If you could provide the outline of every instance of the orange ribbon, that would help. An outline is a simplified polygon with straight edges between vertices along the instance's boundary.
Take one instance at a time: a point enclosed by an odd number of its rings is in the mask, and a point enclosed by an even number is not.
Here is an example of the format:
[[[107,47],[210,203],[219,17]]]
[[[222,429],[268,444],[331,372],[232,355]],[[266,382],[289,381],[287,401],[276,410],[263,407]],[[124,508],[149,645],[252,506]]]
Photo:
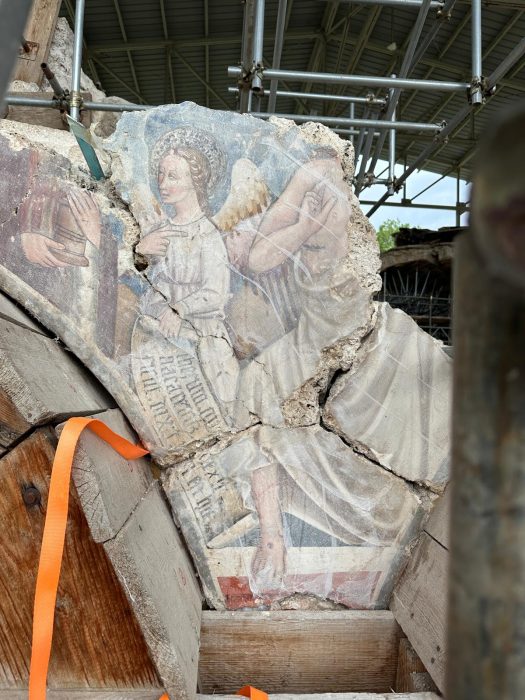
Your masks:
[[[262,691],[251,686],[245,686],[237,692],[237,695],[241,695],[246,697],[252,700],[269,700],[268,694]]]
[[[83,430],[87,427],[106,442],[123,457],[129,460],[138,458],[148,454],[147,450],[133,444],[114,432],[100,421],[92,418],[74,417],[66,422],[58,443],[52,469],[36,586],[34,605],[32,648],[29,683],[29,700],[45,700],[47,677],[53,634],[55,604],[63,554],[68,510],[70,477],[76,445]],[[161,700],[170,700],[165,694]]]
[[[32,648],[29,683],[29,700],[46,700],[46,688],[53,633],[55,605],[63,555],[68,512],[70,479],[75,450],[82,431],[88,428],[126,459],[133,460],[148,454],[147,450],[126,440],[97,419],[81,417],[69,418],[65,424],[60,437],[53,462],[37,578],[34,605]],[[267,694],[250,686],[245,686],[237,692],[251,700],[268,700]],[[159,700],[170,700],[166,692]]]

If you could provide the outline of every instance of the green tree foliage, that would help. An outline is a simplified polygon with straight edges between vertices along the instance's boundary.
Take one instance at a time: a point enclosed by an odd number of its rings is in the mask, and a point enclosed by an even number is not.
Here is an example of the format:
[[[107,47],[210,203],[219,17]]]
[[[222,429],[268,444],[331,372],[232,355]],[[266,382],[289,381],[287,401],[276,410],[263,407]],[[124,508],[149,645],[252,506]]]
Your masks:
[[[401,223],[399,219],[388,219],[381,224],[377,230],[377,237],[381,253],[382,252],[386,252],[396,246],[395,238],[401,227],[410,227],[410,224]]]

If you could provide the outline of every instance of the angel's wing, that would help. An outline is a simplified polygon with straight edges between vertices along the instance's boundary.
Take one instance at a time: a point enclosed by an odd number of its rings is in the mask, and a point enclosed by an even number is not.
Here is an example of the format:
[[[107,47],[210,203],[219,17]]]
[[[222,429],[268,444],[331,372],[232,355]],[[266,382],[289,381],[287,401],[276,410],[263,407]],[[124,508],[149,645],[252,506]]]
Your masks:
[[[240,159],[233,165],[230,192],[222,208],[214,218],[214,222],[219,229],[226,232],[232,230],[238,222],[263,211],[269,201],[269,190],[256,165],[248,159]]]

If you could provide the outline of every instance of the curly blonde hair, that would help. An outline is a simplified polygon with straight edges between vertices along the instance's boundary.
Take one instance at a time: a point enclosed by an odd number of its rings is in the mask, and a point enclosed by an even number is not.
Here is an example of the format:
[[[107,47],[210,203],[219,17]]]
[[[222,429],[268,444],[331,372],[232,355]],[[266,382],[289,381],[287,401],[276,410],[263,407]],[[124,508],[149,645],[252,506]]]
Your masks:
[[[169,147],[162,156],[163,158],[169,155],[178,156],[182,158],[188,163],[190,174],[197,196],[199,204],[202,210],[208,212],[208,188],[211,176],[211,168],[208,159],[196,148],[184,146],[176,146],[174,147]]]

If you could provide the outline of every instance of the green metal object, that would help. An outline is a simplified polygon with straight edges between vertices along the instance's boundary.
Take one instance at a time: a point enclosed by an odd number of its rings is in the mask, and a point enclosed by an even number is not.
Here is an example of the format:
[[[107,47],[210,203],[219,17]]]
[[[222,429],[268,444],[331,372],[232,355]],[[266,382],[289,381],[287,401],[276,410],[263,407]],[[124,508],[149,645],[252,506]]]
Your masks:
[[[66,115],[68,124],[70,129],[77,141],[86,161],[92,176],[95,180],[100,180],[105,178],[105,176],[95,150],[90,132],[79,122],[71,117],[70,115]]]

